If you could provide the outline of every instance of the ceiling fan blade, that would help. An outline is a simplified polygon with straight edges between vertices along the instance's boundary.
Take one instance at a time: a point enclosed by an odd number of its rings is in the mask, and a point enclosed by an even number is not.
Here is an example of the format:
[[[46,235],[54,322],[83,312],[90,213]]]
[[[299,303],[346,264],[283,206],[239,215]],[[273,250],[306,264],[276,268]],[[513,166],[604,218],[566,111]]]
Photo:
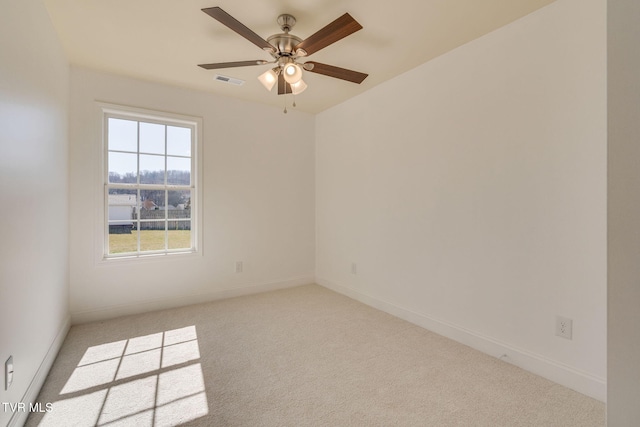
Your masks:
[[[283,75],[279,73],[278,78],[278,95],[287,94],[292,93],[292,89],[289,83],[286,82]]]
[[[245,38],[264,50],[273,52],[275,49],[272,45],[230,15],[219,7],[202,8],[202,11]]]
[[[369,75],[367,74],[342,68],[312,61],[308,61],[303,65],[305,65],[304,69],[308,71],[344,80],[359,84]],[[307,64],[313,64],[312,68],[308,67]]]
[[[347,13],[346,13],[312,35],[298,44],[295,50],[302,49],[305,51],[307,56],[312,54],[331,44],[336,42],[345,37],[363,28],[358,22]]]
[[[267,61],[261,60],[255,60],[251,61],[244,61],[228,62],[220,63],[202,64],[198,64],[198,66],[208,70],[213,69],[228,68],[250,66],[259,65],[263,65],[267,63]]]

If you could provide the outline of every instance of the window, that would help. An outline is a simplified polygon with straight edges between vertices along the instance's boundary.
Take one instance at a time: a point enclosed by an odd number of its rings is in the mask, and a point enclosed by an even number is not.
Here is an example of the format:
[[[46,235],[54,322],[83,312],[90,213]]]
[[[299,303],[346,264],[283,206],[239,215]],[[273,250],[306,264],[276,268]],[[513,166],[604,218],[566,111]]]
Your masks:
[[[103,108],[105,152],[105,258],[196,252],[197,204],[196,149],[198,122],[164,115],[141,114],[136,112]]]

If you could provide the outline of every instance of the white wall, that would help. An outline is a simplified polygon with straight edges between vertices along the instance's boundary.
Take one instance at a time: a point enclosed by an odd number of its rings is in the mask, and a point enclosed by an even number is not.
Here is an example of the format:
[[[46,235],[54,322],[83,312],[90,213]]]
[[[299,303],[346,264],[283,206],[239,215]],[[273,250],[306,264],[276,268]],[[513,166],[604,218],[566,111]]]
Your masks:
[[[279,109],[193,91],[71,67],[70,150],[70,221],[70,262],[71,308],[73,322],[81,322],[280,287],[311,283],[314,279],[314,117],[291,110],[286,115]],[[100,167],[101,139],[101,121],[96,100],[105,102],[199,117],[203,119],[204,136],[203,141],[203,256],[177,256],[151,260],[102,262],[102,224],[98,218],[103,215]],[[235,261],[244,261],[244,273],[235,274]]]
[[[637,44],[640,39],[640,4],[635,0],[608,0],[608,64],[609,145],[608,167],[609,223],[608,238],[609,242],[608,327],[608,376],[607,415],[609,427],[630,427],[640,425],[640,294],[640,236],[638,232],[640,219],[640,54]]]
[[[605,0],[560,0],[524,18],[438,58],[317,116],[316,129],[316,192],[317,242],[316,277],[318,282],[431,329],[516,364],[599,399],[605,400],[606,348],[606,6]],[[554,335],[556,314],[573,319],[573,341]],[[350,272],[355,261],[358,274]]]
[[[68,328],[68,221],[67,140],[68,66],[46,11],[39,0],[9,0],[3,2],[0,20],[0,194],[1,201],[0,220],[0,402],[33,401]],[[15,366],[14,383],[8,391],[4,391],[4,362],[13,354]],[[7,425],[13,414],[0,407],[0,425]],[[18,412],[11,423],[19,424],[27,415]]]

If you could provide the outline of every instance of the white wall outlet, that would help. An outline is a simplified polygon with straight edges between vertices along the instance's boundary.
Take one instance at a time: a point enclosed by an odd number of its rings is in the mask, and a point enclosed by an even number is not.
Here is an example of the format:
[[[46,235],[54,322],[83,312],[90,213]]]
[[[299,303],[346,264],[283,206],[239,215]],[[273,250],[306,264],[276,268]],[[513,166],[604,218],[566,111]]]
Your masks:
[[[556,335],[570,340],[572,339],[572,319],[567,318],[559,316],[556,316]]]
[[[13,362],[13,358],[14,357],[10,356],[5,363],[5,390],[8,390],[11,385],[13,381],[14,366]]]
[[[357,273],[357,264],[354,262],[352,262],[351,267],[351,273],[354,275],[358,274]]]
[[[241,261],[236,261],[235,264],[235,273],[242,273],[243,271],[243,262]]]

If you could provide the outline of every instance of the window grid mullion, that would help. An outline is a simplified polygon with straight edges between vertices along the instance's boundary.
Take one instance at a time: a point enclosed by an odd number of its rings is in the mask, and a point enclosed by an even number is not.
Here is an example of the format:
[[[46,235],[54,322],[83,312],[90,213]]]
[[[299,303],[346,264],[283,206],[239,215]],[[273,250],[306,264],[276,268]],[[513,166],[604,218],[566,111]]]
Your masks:
[[[108,143],[109,139],[109,117],[105,115],[103,122],[103,156],[104,156],[102,164],[104,169],[103,172],[103,181],[107,184],[104,190],[103,201],[104,205],[103,210],[103,214],[106,219],[103,229],[104,236],[106,236],[103,243],[103,250],[105,254],[109,254],[110,250],[110,231],[108,222],[109,216],[109,191],[108,187],[109,179],[109,147]]]
[[[165,209],[164,214],[165,220],[164,229],[164,249],[168,251],[168,210],[169,202],[167,185],[168,183],[168,161],[167,157],[168,149],[168,134],[167,127],[165,124],[164,129],[164,175],[165,197]]]
[[[113,153],[130,154],[136,154],[136,152],[132,151],[120,150],[114,149],[112,150],[108,150],[108,151]],[[146,155],[157,156],[161,156],[163,155],[157,153],[140,151],[139,154]],[[191,159],[192,156],[180,155],[176,154],[172,154],[170,157],[182,158],[187,159]]]
[[[168,214],[169,210],[168,205],[169,207],[168,198],[168,190],[165,190],[165,201],[166,199],[165,206],[165,216],[164,214],[165,220],[165,231],[164,236],[165,250],[169,249],[168,248]]]
[[[133,190],[139,188],[143,190],[162,190],[166,189],[170,190],[185,191],[192,190],[195,188],[193,186],[174,184],[170,185],[154,184],[144,184],[136,185],[138,184],[118,183],[110,183],[105,185],[111,189],[129,189]]]
[[[137,230],[136,235],[137,245],[136,252],[139,257],[141,250],[141,205],[142,207],[141,198],[140,177],[140,121],[137,121],[137,154],[136,152],[137,166],[136,174],[137,178],[136,180],[137,186],[137,206]]]
[[[198,211],[198,203],[200,203],[200,200],[195,200],[195,203],[193,203],[196,181],[197,183],[197,185],[202,185],[195,180],[197,175],[196,164],[196,154],[199,155],[199,153],[196,153],[196,146],[195,141],[196,135],[193,130],[191,133],[191,150],[190,152],[191,156],[190,163],[191,167],[190,182],[190,186],[194,189],[190,194],[192,205],[191,203],[192,211],[190,217],[193,218],[193,213]],[[190,244],[191,248],[194,248],[196,243],[194,233],[191,233],[190,238]],[[193,228],[193,222],[189,225]]]

